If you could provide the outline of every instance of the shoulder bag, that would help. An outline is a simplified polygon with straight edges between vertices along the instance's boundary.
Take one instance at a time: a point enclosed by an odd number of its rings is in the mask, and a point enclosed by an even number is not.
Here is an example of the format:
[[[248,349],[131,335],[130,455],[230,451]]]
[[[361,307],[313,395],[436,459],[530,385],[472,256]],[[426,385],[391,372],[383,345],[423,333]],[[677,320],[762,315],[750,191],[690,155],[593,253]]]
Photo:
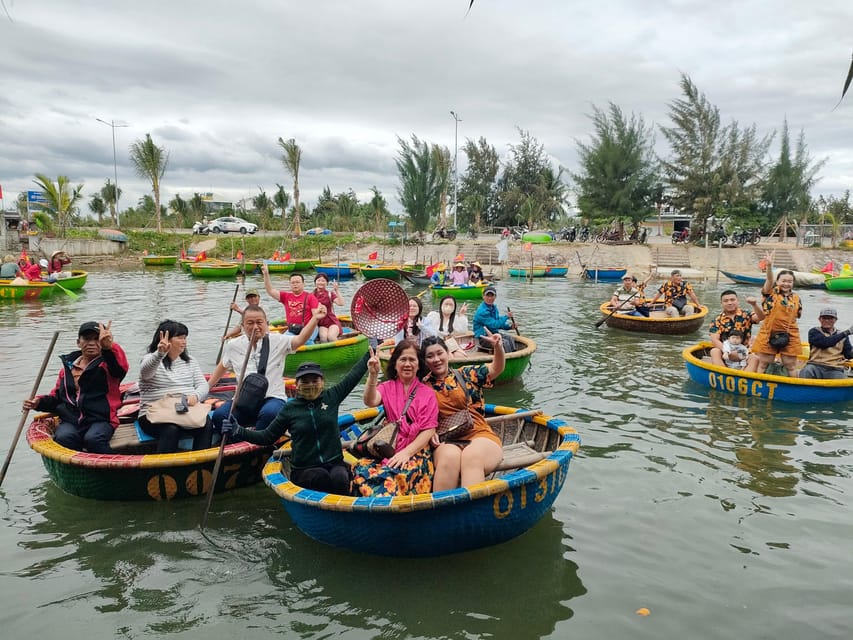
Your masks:
[[[245,376],[240,387],[239,395],[234,405],[235,410],[239,410],[243,420],[249,415],[252,420],[257,417],[265,401],[269,383],[265,373],[269,356],[269,337],[265,336],[262,341],[259,361],[257,371]]]
[[[201,428],[205,426],[210,409],[209,405],[202,403],[190,406],[186,403],[186,397],[181,394],[167,394],[149,405],[145,415],[149,422],[156,424],[173,424],[186,429]]]
[[[350,447],[353,454],[362,457],[368,457],[380,460],[392,457],[396,451],[396,441],[400,423],[384,420],[384,410],[375,423],[362,434]],[[405,416],[417,392],[417,381],[415,381],[400,415],[400,421]]]
[[[790,334],[783,331],[773,332],[770,336],[768,341],[770,346],[778,352],[784,349],[789,344],[790,338]]]
[[[471,431],[474,425],[473,417],[471,416],[470,409],[471,397],[461,373],[456,369],[452,369],[453,373],[458,385],[462,388],[466,396],[466,408],[448,415],[440,417],[436,431],[440,442],[452,441],[463,437]]]

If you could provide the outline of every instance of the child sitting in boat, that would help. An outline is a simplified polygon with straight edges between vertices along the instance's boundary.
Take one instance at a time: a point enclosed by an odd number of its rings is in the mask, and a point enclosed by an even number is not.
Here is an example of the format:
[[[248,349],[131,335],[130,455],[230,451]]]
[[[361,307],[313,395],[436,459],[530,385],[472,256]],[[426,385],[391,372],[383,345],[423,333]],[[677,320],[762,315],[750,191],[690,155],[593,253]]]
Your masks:
[[[743,331],[737,330],[730,331],[729,338],[722,342],[723,346],[722,353],[723,359],[727,367],[742,370],[746,368],[749,357],[749,351],[746,345],[743,344],[744,336]]]

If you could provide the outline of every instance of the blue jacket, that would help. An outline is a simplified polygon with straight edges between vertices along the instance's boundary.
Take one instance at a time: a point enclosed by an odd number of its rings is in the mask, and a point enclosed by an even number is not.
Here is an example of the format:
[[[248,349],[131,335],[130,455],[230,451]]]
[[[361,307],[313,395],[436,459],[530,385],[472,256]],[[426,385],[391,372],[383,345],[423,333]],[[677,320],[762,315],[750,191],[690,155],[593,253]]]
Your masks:
[[[500,315],[496,305],[489,305],[484,301],[478,307],[473,318],[473,327],[474,337],[478,338],[485,335],[485,328],[488,328],[492,333],[496,333],[501,330],[511,328],[512,322],[508,316]]]

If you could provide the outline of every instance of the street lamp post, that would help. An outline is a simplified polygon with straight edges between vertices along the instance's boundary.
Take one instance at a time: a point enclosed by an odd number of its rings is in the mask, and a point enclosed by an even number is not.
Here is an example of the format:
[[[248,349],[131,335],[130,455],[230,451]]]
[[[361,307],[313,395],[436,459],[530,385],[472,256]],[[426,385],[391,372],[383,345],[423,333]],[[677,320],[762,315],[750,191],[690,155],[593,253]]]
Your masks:
[[[458,198],[458,124],[461,120],[455,112],[452,109],[450,112],[455,122],[454,151],[454,228],[457,228]]]
[[[114,159],[114,182],[115,196],[116,218],[116,222],[120,224],[119,217],[119,190],[117,180],[117,162],[115,136],[115,127],[128,127],[129,125],[125,123],[116,123],[113,119],[108,122],[97,117],[96,120],[106,125],[111,127],[112,133],[112,143]]]

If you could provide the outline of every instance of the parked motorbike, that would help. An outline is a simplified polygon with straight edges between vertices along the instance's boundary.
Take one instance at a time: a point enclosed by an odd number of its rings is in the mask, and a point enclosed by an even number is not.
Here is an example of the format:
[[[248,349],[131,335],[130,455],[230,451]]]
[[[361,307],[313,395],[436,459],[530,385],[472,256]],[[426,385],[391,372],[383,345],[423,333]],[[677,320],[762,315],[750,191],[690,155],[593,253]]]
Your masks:
[[[580,242],[588,242],[590,238],[590,232],[589,227],[585,226],[581,227],[577,234],[577,240]]]
[[[444,239],[451,241],[455,240],[457,235],[457,230],[454,228],[446,228],[442,227],[433,232],[433,240]]]
[[[201,222],[196,221],[192,228],[192,235],[207,235],[210,233],[207,225]]]
[[[728,237],[723,226],[721,224],[717,224],[712,231],[709,240],[710,244],[716,245],[721,243],[722,245],[726,245],[728,241]]]
[[[577,231],[576,227],[572,226],[573,227],[563,227],[560,231],[558,235],[559,239],[565,241],[572,242],[576,239],[577,235]]]
[[[526,224],[522,226],[518,226],[512,227],[511,232],[511,236],[513,240],[521,240],[524,234],[530,231]]]
[[[686,243],[689,241],[690,233],[690,229],[686,227],[684,229],[678,230],[673,231],[671,238],[673,244]]]
[[[468,238],[472,240],[476,240],[478,236],[478,234],[477,230],[473,227],[470,227],[468,233]]]
[[[761,229],[756,227],[756,228],[745,229],[737,228],[732,235],[732,242],[739,247],[748,243],[753,244],[758,244],[761,236]]]

